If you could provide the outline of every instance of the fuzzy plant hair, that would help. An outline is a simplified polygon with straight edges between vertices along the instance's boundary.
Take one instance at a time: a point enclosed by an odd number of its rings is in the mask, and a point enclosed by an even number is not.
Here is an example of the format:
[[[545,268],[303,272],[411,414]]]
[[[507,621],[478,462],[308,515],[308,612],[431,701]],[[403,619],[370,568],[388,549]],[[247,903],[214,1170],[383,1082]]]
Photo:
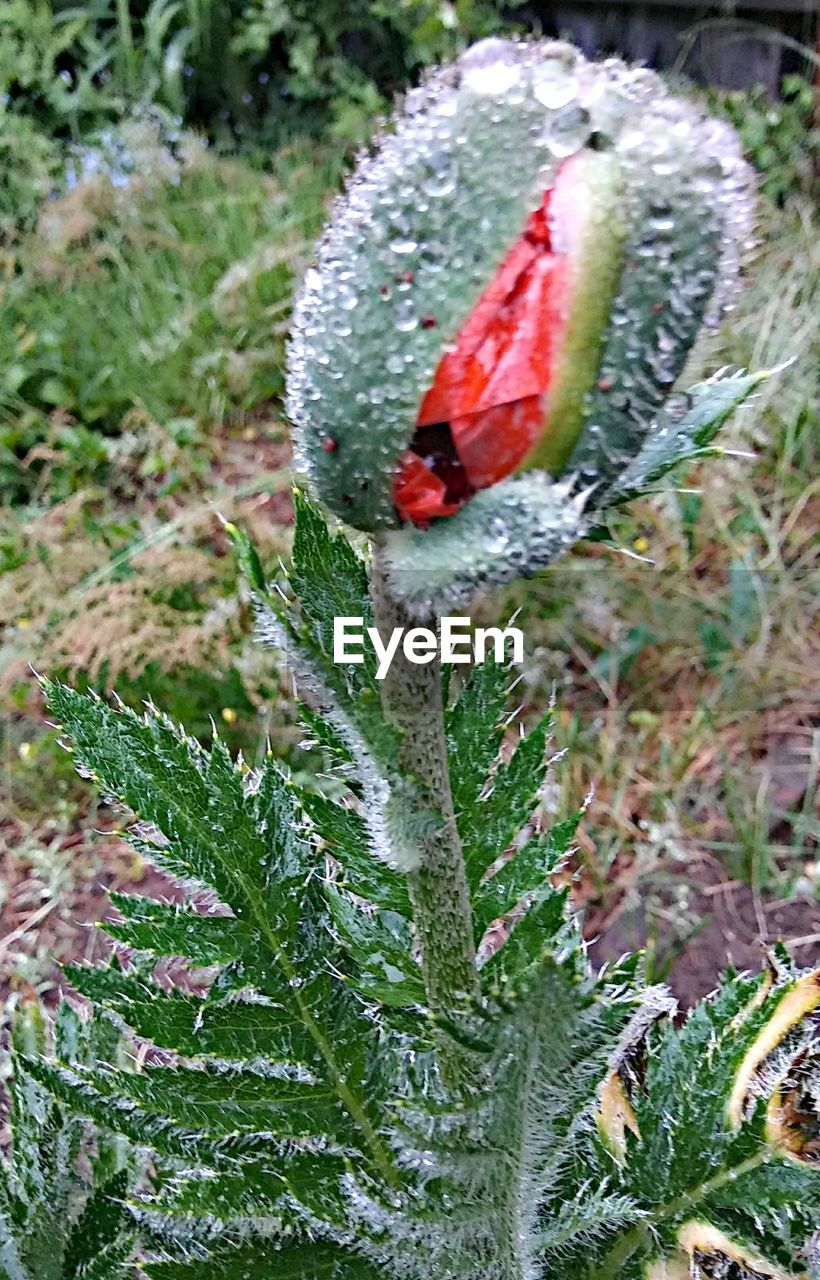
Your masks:
[[[748,224],[746,176],[731,138],[664,94],[654,77],[613,62],[590,65],[565,46],[486,42],[423,86],[359,170],[338,206],[297,309],[289,399],[314,496],[373,538],[363,551],[299,490],[290,567],[269,577],[246,536],[230,528],[255,603],[260,637],[284,654],[299,687],[309,755],[296,778],[272,754],[253,764],[232,757],[217,734],[206,747],[151,706],[142,714],[46,680],[47,704],[79,766],[128,814],[124,838],[189,892],[182,904],[116,894],[115,957],[103,967],[71,966],[66,976],[90,1005],[92,1026],[111,1024],[138,1046],[138,1068],[32,1044],[15,1067],[39,1099],[127,1142],[142,1176],[120,1189],[134,1241],[130,1265],[151,1280],[800,1280],[818,1276],[818,971],[799,971],[779,948],[759,975],[726,973],[715,994],[682,1017],[666,988],[646,985],[639,955],[593,969],[571,903],[568,864],[579,816],[550,824],[543,817],[551,711],[509,750],[509,669],[489,661],[456,682],[436,659],[416,665],[400,650],[382,680],[369,650],[357,664],[334,658],[334,619],[358,616],[383,635],[469,598],[479,587],[536,572],[582,536],[600,536],[609,509],[653,487],[678,462],[710,452],[716,430],[766,375],[724,375],[671,400],[666,397],[698,330],[723,306]],[[521,399],[485,399],[497,371],[488,352],[510,356]],[[183,956],[199,974],[189,990],[163,981],[164,959]],[[448,418],[420,425],[425,387]],[[10,1251],[0,1252],[0,1275],[29,1279]]]

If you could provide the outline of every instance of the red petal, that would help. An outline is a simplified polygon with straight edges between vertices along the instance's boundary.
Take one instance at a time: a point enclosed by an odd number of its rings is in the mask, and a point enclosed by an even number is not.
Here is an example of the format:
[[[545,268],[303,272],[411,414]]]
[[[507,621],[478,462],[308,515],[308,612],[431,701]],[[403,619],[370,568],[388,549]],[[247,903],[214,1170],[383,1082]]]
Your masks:
[[[461,502],[446,502],[446,484],[435,475],[421,457],[408,450],[401,456],[394,481],[394,501],[401,519],[410,520],[418,524],[425,524],[435,517],[452,515],[461,507]]]
[[[545,195],[457,335],[455,349],[442,356],[432,386],[422,401],[416,424],[419,429],[447,423],[451,436],[450,458],[461,464],[471,492],[490,486],[511,473],[523,462],[543,433],[546,421],[548,394],[568,322],[572,288],[570,258],[566,252],[556,253],[551,246],[549,211],[555,187]],[[430,454],[427,461],[410,449],[403,455],[395,482],[395,501],[401,518],[423,523],[458,510],[465,499],[464,489],[458,494],[448,483],[446,450],[440,454],[440,464]],[[569,161],[558,174],[571,181]]]
[[[476,414],[454,420],[451,427],[458,454],[472,488],[478,490],[496,483],[512,472],[524,459],[538,440],[543,429],[545,415],[543,395],[534,395],[510,403],[499,405]]]
[[[547,217],[552,191],[546,192],[540,208],[529,219],[525,232],[516,242],[458,334],[456,349],[442,357],[432,386],[424,398],[417,419],[418,426],[444,422],[547,391],[555,356],[555,338],[564,331],[570,302],[569,261],[550,252]]]
[[[522,237],[514,246],[477,303],[458,335],[456,349],[444,355],[438,366],[433,384],[423,400],[417,420],[419,426],[448,421],[476,410],[493,368],[484,366],[490,355],[486,347],[487,339],[517,284],[539,253],[538,249]],[[484,360],[480,355],[484,346]]]

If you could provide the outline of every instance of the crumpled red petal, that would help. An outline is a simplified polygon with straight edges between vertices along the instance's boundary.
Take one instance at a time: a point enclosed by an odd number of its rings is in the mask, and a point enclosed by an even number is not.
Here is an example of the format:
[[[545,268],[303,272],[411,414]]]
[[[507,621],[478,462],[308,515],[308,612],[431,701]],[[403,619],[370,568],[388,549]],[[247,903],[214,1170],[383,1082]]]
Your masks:
[[[417,428],[448,423],[454,454],[463,469],[470,487],[466,496],[499,481],[516,469],[529,453],[544,430],[549,388],[569,314],[571,287],[569,258],[552,250],[548,216],[552,190],[547,192],[457,335],[455,349],[444,355],[418,413]],[[421,524],[459,509],[465,499],[463,491],[456,502],[448,498],[448,487],[436,474],[437,460],[412,447],[402,455],[394,483],[394,498],[400,518]]]
[[[447,502],[446,497],[446,486],[444,481],[436,476],[430,467],[420,456],[408,450],[401,456],[394,483],[394,493],[397,507],[402,518],[424,526],[433,518],[452,515],[460,508],[462,502]]]
[[[457,452],[471,486],[476,491],[493,485],[515,470],[531,450],[539,438],[544,427],[545,409],[545,395],[535,395],[486,409],[479,413],[455,419],[450,423]]]

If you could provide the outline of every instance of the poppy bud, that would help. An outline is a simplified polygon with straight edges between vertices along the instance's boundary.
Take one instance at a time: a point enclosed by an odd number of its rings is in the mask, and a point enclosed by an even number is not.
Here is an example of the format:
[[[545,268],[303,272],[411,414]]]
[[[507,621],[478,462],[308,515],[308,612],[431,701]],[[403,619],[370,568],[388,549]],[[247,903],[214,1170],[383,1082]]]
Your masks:
[[[747,175],[731,131],[667,95],[658,77],[614,60],[590,64],[565,44],[485,40],[409,96],[392,132],[361,162],[346,194],[339,202],[296,310],[288,394],[304,457],[325,504],[349,522],[367,530],[451,515],[475,494],[522,467],[541,466],[555,475],[575,467],[593,482],[630,460],[672,384],[704,320],[718,315],[750,217]]]
[[[484,40],[408,95],[392,126],[360,162],[334,213],[296,305],[289,359],[288,402],[300,457],[319,499],[346,522],[364,530],[429,529],[432,545],[445,525],[461,523],[483,542],[482,528],[510,494],[517,511],[533,502],[557,505],[592,485],[599,495],[638,455],[702,326],[718,319],[730,298],[751,216],[750,177],[732,130],[669,95],[657,75],[613,59],[592,64],[565,43]],[[573,482],[550,495],[550,486],[563,475]]]

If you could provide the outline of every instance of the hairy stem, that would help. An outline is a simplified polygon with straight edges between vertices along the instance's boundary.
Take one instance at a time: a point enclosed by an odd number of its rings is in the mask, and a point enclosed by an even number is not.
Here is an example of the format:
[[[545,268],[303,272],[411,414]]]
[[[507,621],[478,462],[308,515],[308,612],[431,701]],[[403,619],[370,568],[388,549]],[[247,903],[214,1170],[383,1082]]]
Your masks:
[[[477,990],[472,912],[463,856],[453,808],[445,735],[440,663],[437,657],[425,664],[409,663],[400,646],[382,685],[382,700],[385,714],[402,732],[399,760],[401,772],[419,786],[425,804],[440,820],[420,826],[419,867],[408,875],[408,885],[421,947],[423,977],[431,1009],[448,1015]],[[395,628],[420,625],[389,592],[380,546],[376,541],[371,576],[371,595],[375,622],[384,642]],[[435,631],[438,620],[430,618],[425,624]]]

